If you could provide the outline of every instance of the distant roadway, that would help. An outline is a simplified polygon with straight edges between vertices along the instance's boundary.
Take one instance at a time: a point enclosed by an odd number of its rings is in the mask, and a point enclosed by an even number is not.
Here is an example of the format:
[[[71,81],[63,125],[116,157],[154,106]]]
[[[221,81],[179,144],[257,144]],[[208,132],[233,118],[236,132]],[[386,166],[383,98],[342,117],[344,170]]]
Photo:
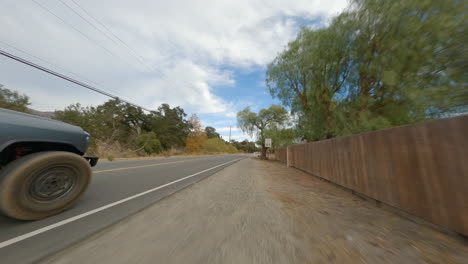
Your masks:
[[[215,156],[185,157],[144,160],[136,160],[109,162],[103,162],[94,167],[93,181],[87,192],[74,207],[58,215],[37,221],[18,221],[0,215],[0,263],[31,263],[67,247],[88,236],[141,210],[155,202],[204,178],[217,172],[241,159],[247,155],[219,155]]]

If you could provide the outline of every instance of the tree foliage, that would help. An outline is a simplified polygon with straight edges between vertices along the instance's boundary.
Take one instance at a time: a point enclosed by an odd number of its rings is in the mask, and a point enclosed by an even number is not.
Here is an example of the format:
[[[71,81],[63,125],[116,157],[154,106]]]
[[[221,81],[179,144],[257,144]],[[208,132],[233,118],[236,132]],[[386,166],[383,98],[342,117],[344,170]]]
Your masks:
[[[295,143],[299,137],[298,130],[295,128],[271,128],[273,129],[269,129],[265,130],[265,137],[267,138],[271,138],[272,140],[272,146],[273,150],[277,148],[286,146]]]
[[[237,149],[246,153],[251,153],[259,151],[259,149],[254,142],[248,141],[247,139],[240,142],[239,141],[231,140],[231,142],[230,143]]]
[[[335,98],[341,92],[350,73],[350,51],[348,26],[339,26],[334,23],[329,29],[312,30],[304,27],[298,35],[295,41],[289,43],[288,48],[276,57],[274,61],[268,65],[267,78],[266,82],[272,95],[279,98],[283,104],[290,107],[294,113],[300,113],[300,118],[307,126],[303,130],[308,138],[328,138],[333,136],[333,120],[336,107]],[[310,128],[321,126],[319,131]]]
[[[169,149],[173,147],[183,147],[185,144],[185,138],[190,134],[191,124],[186,118],[187,115],[181,107],[172,108],[167,104],[162,104],[157,111],[152,112],[148,115],[144,126],[146,130],[150,130],[156,133],[162,145],[165,150]]]
[[[204,130],[206,134],[208,139],[215,138],[220,138],[220,134],[215,131],[217,130],[213,127],[207,126]]]
[[[156,136],[156,133],[152,132],[147,132],[140,135],[136,138],[135,139],[133,143],[134,147],[135,146],[140,148],[135,151],[139,151],[142,150],[148,155],[160,153],[162,150],[162,146],[159,140]]]
[[[464,1],[444,0],[397,0],[393,1],[379,0],[354,0],[346,11],[334,18],[328,27],[320,29],[303,28],[295,39],[268,65],[266,82],[272,96],[279,98],[284,105],[291,107],[292,112],[298,117],[298,128],[302,137],[308,140],[317,140],[406,124],[439,117],[450,111],[468,105],[468,95],[466,71],[468,67],[468,52],[466,43],[468,34],[468,29],[466,21],[467,6]]]
[[[168,150],[172,148],[183,147],[185,144],[185,139],[189,134],[191,125],[185,118],[186,115],[182,108],[178,107],[172,108],[166,104],[161,105],[157,110],[147,114],[138,108],[122,102],[119,100],[109,100],[103,104],[93,107],[83,107],[79,103],[70,105],[63,110],[56,111],[54,115],[55,119],[81,127],[92,135],[91,150],[98,151],[95,149],[97,140],[104,145],[109,145],[117,142],[120,146],[124,146],[133,150],[142,151],[147,154],[159,153],[164,150]]]
[[[0,85],[0,108],[3,108],[17,111],[22,112],[29,112],[28,107],[30,104],[29,97],[25,95],[19,93],[15,91],[10,90],[6,88],[1,84]]]
[[[249,107],[237,113],[237,123],[239,128],[244,132],[251,136],[256,135],[259,143],[262,148],[262,158],[265,159],[266,158],[265,135],[265,131],[268,129],[273,129],[284,126],[289,120],[289,116],[287,110],[281,106],[277,105],[271,105],[269,108],[260,110],[259,113],[252,112]]]

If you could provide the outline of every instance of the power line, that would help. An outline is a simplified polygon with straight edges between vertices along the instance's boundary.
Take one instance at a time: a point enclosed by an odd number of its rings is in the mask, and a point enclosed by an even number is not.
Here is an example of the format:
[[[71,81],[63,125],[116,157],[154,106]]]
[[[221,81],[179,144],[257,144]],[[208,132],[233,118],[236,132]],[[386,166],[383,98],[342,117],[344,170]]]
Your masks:
[[[123,40],[119,37],[108,27],[102,22],[100,21],[82,6],[74,0],[69,0],[72,2],[91,18],[101,26],[114,37],[118,40],[130,51],[144,64],[148,66],[152,71],[158,74],[164,78],[167,78],[168,82],[168,86],[172,89],[174,89],[172,84],[166,74],[162,71],[157,71],[149,64],[145,63],[145,61],[142,56],[141,56]],[[188,83],[185,80],[184,83]]]
[[[111,56],[120,58],[123,61],[128,65],[131,66],[130,64],[121,57],[117,55],[105,47],[93,40],[81,31],[69,23],[65,21],[65,20],[58,16],[49,9],[35,0],[30,0],[32,1],[41,8],[58,19],[71,28],[80,34],[88,40],[106,51],[106,52],[110,54]]]
[[[104,95],[114,99],[119,100],[126,103],[150,112],[153,111],[149,109],[138,105],[118,97],[102,90],[69,77],[39,65],[19,57],[2,50],[0,50],[0,55],[2,55],[9,58],[27,65],[37,69],[55,76],[83,87]]]
[[[72,2],[77,6],[86,14],[102,27],[109,33],[118,40],[132,53],[145,65],[154,72],[158,74],[164,78],[167,78],[166,74],[164,72],[160,71],[156,72],[156,70],[149,64],[145,63],[145,59],[141,56],[123,40],[118,36],[108,27],[102,22],[100,21],[82,6],[74,0],[69,0]],[[171,83],[168,78],[168,87],[169,85],[173,90],[173,86]]]
[[[9,44],[0,40],[0,43],[4,45],[9,47],[34,58],[45,63],[53,66],[63,71],[85,80],[99,86],[103,86],[85,77],[66,69],[53,63],[34,55],[28,52],[16,47]],[[120,93],[116,91],[111,89],[107,89],[117,94],[119,94]]]
[[[72,12],[78,16],[89,25],[92,27],[101,34],[105,36],[106,38],[110,40],[116,45],[120,47],[122,45],[118,43],[105,32],[96,26],[94,24],[84,17],[72,7],[62,0],[59,0],[62,4],[72,11]],[[149,66],[141,62],[139,58],[137,58],[137,61],[145,67],[149,69],[150,70],[152,70]],[[135,56],[134,55],[130,53],[131,56]]]
[[[109,33],[123,44],[130,52],[134,54],[135,57],[139,59],[141,63],[142,63],[152,70],[154,70],[151,66],[145,63],[143,58],[124,41],[111,31],[105,24],[101,22],[83,7],[80,4],[73,0],[71,0],[75,5],[79,7],[79,8],[96,22],[100,25]],[[63,0],[59,0],[61,1]]]
[[[105,24],[101,22],[83,7],[75,1],[71,0],[74,4],[80,8],[85,13],[100,25],[107,31],[124,45],[130,51],[138,58],[139,58],[141,62],[154,72],[156,71],[152,67],[145,63],[143,58],[135,51],[124,41],[111,31]],[[36,0],[31,0],[33,1],[41,7],[56,17],[69,26],[77,31],[84,36],[85,36],[88,40],[93,41],[83,33],[56,15],[54,13],[43,6],[36,2]],[[165,72],[160,71],[159,74],[163,77],[167,78],[166,74],[163,73]],[[172,85],[169,81],[168,85],[172,89]],[[100,45],[96,44],[99,46],[105,49],[109,52],[108,50]],[[70,8],[72,8],[68,5],[65,5]],[[81,15],[80,17],[84,19]],[[59,1],[61,1],[63,4],[62,0]]]
[[[61,70],[74,75],[78,77],[86,80],[97,85],[100,85],[93,81],[68,70],[61,67],[57,65],[39,57],[32,54],[23,50],[13,46],[7,43],[0,40],[0,44],[1,42],[2,44],[25,54],[43,62],[53,66]]]
[[[106,36],[108,38],[112,41],[117,45],[117,42],[111,38],[108,37],[107,34],[100,29],[98,28],[87,19],[85,18],[80,14],[73,8],[67,4],[67,3],[62,0],[58,0],[69,9],[83,20],[88,24],[99,32]]]

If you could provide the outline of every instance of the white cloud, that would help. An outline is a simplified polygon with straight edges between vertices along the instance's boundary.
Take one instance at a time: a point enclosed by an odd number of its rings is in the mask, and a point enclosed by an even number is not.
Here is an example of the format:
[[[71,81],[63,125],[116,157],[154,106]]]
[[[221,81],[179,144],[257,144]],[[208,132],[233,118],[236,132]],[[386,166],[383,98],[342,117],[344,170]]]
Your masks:
[[[185,60],[177,62],[173,68],[164,70],[162,78],[150,78],[136,81],[138,82],[128,84],[129,89],[133,88],[136,93],[135,96],[138,100],[147,101],[151,107],[156,108],[162,103],[168,103],[171,105],[181,105],[188,111],[201,114],[210,113],[227,113],[231,105],[227,102],[214,94],[211,87],[216,84],[233,85],[234,81],[231,77],[229,72],[225,71],[221,71],[214,68],[204,67],[197,65],[190,61]]]
[[[250,141],[252,141],[255,139],[251,137],[248,135],[244,134],[240,134],[238,135],[231,135],[231,140],[242,141],[246,139]],[[229,136],[227,135],[222,135],[222,137],[224,140],[228,140],[229,138]]]
[[[45,6],[92,39],[93,43],[30,1],[5,1],[0,4],[0,40],[20,48],[95,81],[108,89],[145,106],[156,108],[161,102],[181,106],[188,112],[196,112],[202,114],[212,114],[232,120],[240,104],[220,95],[213,87],[222,86],[235,87],[236,83],[231,72],[225,68],[248,70],[257,67],[264,67],[295,35],[304,20],[321,19],[321,23],[344,8],[347,0],[332,1],[316,0],[272,0],[268,1],[256,0],[221,1],[217,0],[192,1],[188,0],[163,1],[85,0],[76,1],[108,27],[143,58],[144,63],[155,69],[150,71],[124,45],[117,45],[88,25],[58,1],[36,0]],[[32,73],[24,67],[12,66],[10,62],[0,61],[1,78],[0,82],[30,95],[35,106],[41,110],[52,110],[79,101],[83,104],[97,104],[105,99],[86,90],[58,80],[52,77],[44,77],[42,73]],[[0,43],[1,48],[40,63],[44,63],[19,52]],[[70,0],[64,1],[85,16]],[[109,52],[94,44],[107,47]]]
[[[215,128],[217,132],[221,133],[222,132],[229,132],[231,129],[231,132],[240,131],[240,129],[238,127],[234,126],[230,127],[217,127]]]

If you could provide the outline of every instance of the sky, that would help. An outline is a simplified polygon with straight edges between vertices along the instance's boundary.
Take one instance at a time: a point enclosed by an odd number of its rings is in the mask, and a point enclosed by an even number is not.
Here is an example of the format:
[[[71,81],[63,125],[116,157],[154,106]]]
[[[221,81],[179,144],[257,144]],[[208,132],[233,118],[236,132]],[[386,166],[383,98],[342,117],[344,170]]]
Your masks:
[[[189,114],[196,113],[204,126],[213,126],[227,140],[231,126],[231,138],[236,140],[251,139],[236,127],[236,113],[248,106],[255,111],[281,102],[271,97],[265,84],[266,67],[297,33],[304,26],[317,28],[326,26],[332,17],[342,11],[348,5],[346,0],[185,0],[162,1],[158,0],[99,0],[0,0],[0,49],[49,68],[150,109],[156,109],[163,103],[168,103],[171,107],[180,106]],[[24,65],[0,55],[0,81],[5,87],[28,95],[31,99],[31,108],[42,111],[59,110],[77,101],[84,106],[101,104],[109,98]]]

